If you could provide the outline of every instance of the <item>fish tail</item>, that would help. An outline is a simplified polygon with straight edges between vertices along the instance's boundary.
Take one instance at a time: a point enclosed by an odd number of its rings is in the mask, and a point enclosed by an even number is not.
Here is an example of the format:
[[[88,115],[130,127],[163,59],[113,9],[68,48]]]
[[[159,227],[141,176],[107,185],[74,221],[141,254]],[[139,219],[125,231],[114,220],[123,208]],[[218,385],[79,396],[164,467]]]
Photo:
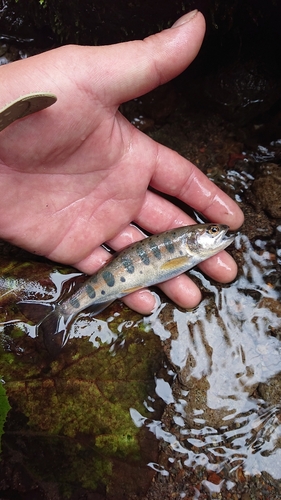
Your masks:
[[[62,347],[66,344],[67,338],[67,329],[74,315],[75,314],[63,314],[60,306],[57,306],[40,321],[38,325],[38,336],[42,339],[45,346],[47,350],[52,357],[56,357],[59,353]],[[95,315],[101,312],[111,304],[115,300],[110,300],[100,304],[96,304],[93,308],[93,314]]]
[[[56,308],[48,314],[38,325],[38,336],[42,338],[44,344],[47,350],[51,356],[56,357],[65,343],[66,339],[66,330],[68,321],[60,312],[58,308]]]

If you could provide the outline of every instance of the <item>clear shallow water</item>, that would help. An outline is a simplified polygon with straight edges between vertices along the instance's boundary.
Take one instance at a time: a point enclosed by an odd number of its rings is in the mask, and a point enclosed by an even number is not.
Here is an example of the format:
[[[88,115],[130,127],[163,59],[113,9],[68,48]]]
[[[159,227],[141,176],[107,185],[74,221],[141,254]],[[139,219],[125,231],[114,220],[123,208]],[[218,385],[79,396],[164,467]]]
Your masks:
[[[226,465],[230,474],[242,466],[245,475],[251,476],[266,472],[276,479],[281,479],[281,403],[278,398],[281,391],[281,381],[278,376],[281,370],[281,333],[280,284],[276,278],[276,257],[271,251],[277,242],[257,239],[253,245],[246,235],[240,234],[235,239],[235,252],[239,256],[240,268],[238,278],[229,285],[220,286],[211,282],[196,269],[190,272],[199,281],[204,291],[204,298],[196,309],[188,312],[180,310],[168,303],[161,302],[155,312],[144,320],[145,330],[152,330],[161,340],[170,364],[165,367],[166,376],[155,374],[155,392],[167,406],[172,417],[172,430],[160,420],[153,420],[154,399],[149,396],[143,403],[145,410],[151,411],[151,419],[135,408],[129,409],[132,420],[138,428],[145,427],[161,442],[165,442],[169,449],[169,462],[177,461],[184,468],[202,466],[209,471],[221,472]],[[114,314],[106,320],[89,321],[89,312],[78,317],[70,333],[70,338],[88,337],[96,348],[101,342],[110,345],[113,356],[118,335],[139,326],[144,321],[122,321],[114,332],[110,325],[120,314]],[[150,461],[146,465],[163,476],[169,476],[170,472],[161,462]],[[276,380],[276,387],[265,400],[260,389],[271,380]],[[204,486],[211,492],[220,492],[220,486],[204,481]]]
[[[29,343],[17,346],[15,338],[15,351],[19,360],[19,368],[15,366],[6,386],[9,394],[19,398],[22,390],[21,370],[31,370],[24,385],[31,401],[40,408],[48,394],[41,391],[41,380],[55,388],[57,382],[69,378],[84,391],[86,386],[99,388],[99,378],[91,371],[97,360],[95,352],[104,353],[106,360],[97,361],[106,377],[111,388],[115,376],[113,371],[106,375],[107,367],[124,361],[124,368],[129,362],[134,370],[135,364],[142,365],[155,335],[163,344],[154,345],[155,352],[165,352],[167,359],[152,372],[149,391],[129,401],[122,398],[131,382],[137,387],[146,376],[144,371],[139,375],[130,369],[124,378],[121,370],[111,397],[123,406],[119,420],[129,419],[137,430],[149,432],[163,450],[158,458],[154,445],[152,454],[150,440],[142,444],[142,478],[150,470],[167,479],[175,480],[171,467],[183,470],[201,468],[221,475],[221,481],[217,484],[202,477],[201,485],[212,494],[218,494],[225,485],[230,491],[234,486],[237,471],[242,468],[244,475],[249,477],[267,473],[276,480],[281,479],[280,463],[281,459],[281,340],[280,273],[278,269],[280,262],[280,225],[275,238],[250,240],[243,232],[237,236],[232,252],[239,265],[239,275],[233,283],[221,286],[209,280],[196,269],[190,273],[203,289],[203,300],[197,308],[191,311],[182,311],[169,302],[160,301],[157,309],[149,318],[143,318],[116,303],[101,317],[93,317],[90,310],[80,314],[72,325],[69,336],[69,344],[51,368],[41,360],[36,373],[36,356],[27,362]],[[46,271],[50,279],[48,287],[40,284],[40,280],[20,278],[1,282],[2,301],[18,293],[23,300],[50,302],[56,301],[70,289],[81,273],[64,274]],[[16,325],[27,333],[27,337],[36,342],[37,328],[13,316],[13,308],[8,310],[8,315],[1,327],[2,336],[8,338],[9,329]],[[49,418],[49,428],[61,425],[58,410],[50,401],[43,413]],[[33,418],[40,435],[41,416],[35,412]],[[92,410],[92,404],[85,393],[83,405]],[[67,381],[58,398],[64,398],[69,386]],[[159,411],[159,398],[165,407],[163,419]],[[110,411],[105,409],[104,414],[110,416],[104,427],[111,426]],[[22,412],[30,411],[22,400]],[[69,405],[73,397],[71,392],[65,406]],[[185,492],[183,488],[179,493],[183,499]],[[57,397],[55,390],[51,398]],[[77,432],[72,428],[66,432]],[[107,395],[101,404],[108,400]],[[123,383],[126,390],[120,388]]]
[[[143,490],[151,480],[150,471],[176,484],[174,470],[203,469],[220,475],[221,479],[217,484],[202,476],[200,489],[193,488],[194,498],[199,498],[201,486],[212,494],[218,494],[225,485],[230,491],[235,485],[237,471],[241,469],[246,477],[267,473],[276,480],[280,479],[281,443],[281,382],[279,377],[281,369],[281,319],[279,266],[279,226],[274,239],[256,238],[253,244],[245,234],[238,234],[232,252],[239,265],[239,275],[233,283],[221,286],[209,280],[196,269],[190,273],[203,289],[203,299],[197,308],[191,311],[180,310],[171,303],[159,300],[157,309],[149,318],[143,318],[117,303],[113,304],[102,317],[93,317],[90,310],[82,312],[71,326],[68,343],[57,360],[50,364],[42,359],[38,362],[36,351],[27,339],[36,342],[37,328],[13,316],[13,308],[8,308],[9,316],[1,325],[2,338],[9,338],[9,331],[16,325],[28,334],[22,344],[17,344],[17,338],[12,336],[11,344],[20,365],[13,361],[11,374],[5,367],[4,374],[8,396],[16,399],[22,413],[29,415],[30,424],[39,434],[32,434],[32,441],[40,443],[43,425],[52,432],[54,427],[60,429],[59,434],[68,440],[77,432],[76,427],[65,428],[59,406],[53,402],[62,400],[65,408],[78,413],[81,404],[84,409],[79,416],[79,427],[85,425],[83,411],[94,413],[86,420],[91,424],[98,410],[93,410],[93,401],[87,391],[96,389],[95,398],[101,394],[100,379],[101,375],[108,381],[100,403],[104,411],[97,432],[102,434],[114,424],[111,442],[126,419],[126,441],[131,434],[130,421],[136,430],[152,436],[142,443],[142,479],[148,477]],[[71,289],[80,272],[66,275],[53,271],[48,274],[51,283],[46,287],[35,279],[25,283],[24,278],[2,283],[3,301],[17,292],[24,300],[55,301]],[[159,364],[153,368],[153,358],[164,351],[166,356],[159,370]],[[149,371],[135,372],[135,368],[143,366],[150,351]],[[96,438],[93,433],[83,453],[91,453]],[[72,398],[72,385],[79,388],[81,403]],[[141,385],[141,392],[129,400],[130,384],[134,391]],[[114,413],[113,399],[122,409],[122,413]],[[21,440],[29,436],[25,428],[18,433]],[[143,385],[149,372],[149,392]],[[115,365],[120,367],[117,379],[114,371],[110,371]],[[44,417],[32,408],[44,408]],[[165,410],[161,419],[159,398]],[[163,451],[158,456],[155,440]],[[134,487],[129,485],[127,492],[135,492]],[[27,400],[22,393],[23,386],[28,396]],[[185,498],[185,489],[178,491]],[[154,344],[153,337],[162,341]],[[118,447],[125,441],[119,438]],[[99,366],[98,374],[92,370]],[[48,391],[41,390],[44,383]],[[66,479],[59,477],[58,484]]]
[[[281,292],[269,281],[276,270],[276,264],[264,241],[258,240],[254,248],[245,234],[236,238],[236,250],[242,254],[243,262],[239,277],[229,286],[218,287],[212,284],[196,270],[192,272],[202,283],[207,295],[195,311],[184,312],[163,304],[147,321],[168,348],[168,357],[180,382],[172,387],[161,379],[156,379],[157,394],[169,405],[173,414],[173,431],[168,430],[160,421],[143,421],[157,438],[165,441],[174,452],[174,460],[180,460],[182,467],[205,466],[208,470],[221,471],[227,463],[231,473],[242,464],[245,475],[255,475],[265,471],[278,480],[281,476],[281,418],[279,398],[281,381],[276,378],[276,392],[266,401],[259,395],[259,388],[281,372],[281,341],[275,333],[281,326],[279,302]],[[162,464],[153,463],[149,465],[163,475],[170,475]],[[169,309],[164,323],[165,309]]]

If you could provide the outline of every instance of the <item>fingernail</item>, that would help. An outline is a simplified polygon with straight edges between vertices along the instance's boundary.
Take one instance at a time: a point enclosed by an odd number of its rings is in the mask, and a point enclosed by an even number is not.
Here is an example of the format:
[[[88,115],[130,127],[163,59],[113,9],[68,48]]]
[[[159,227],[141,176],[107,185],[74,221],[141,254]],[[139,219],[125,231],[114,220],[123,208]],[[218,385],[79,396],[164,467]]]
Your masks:
[[[141,297],[143,304],[143,306],[146,310],[145,314],[149,314],[154,311],[157,307],[157,302],[156,298],[157,296],[155,293],[145,289],[145,290],[139,292],[139,297]]]
[[[174,28],[177,27],[188,22],[196,16],[198,12],[198,9],[194,9],[196,10],[191,11],[180,18],[170,27]]]

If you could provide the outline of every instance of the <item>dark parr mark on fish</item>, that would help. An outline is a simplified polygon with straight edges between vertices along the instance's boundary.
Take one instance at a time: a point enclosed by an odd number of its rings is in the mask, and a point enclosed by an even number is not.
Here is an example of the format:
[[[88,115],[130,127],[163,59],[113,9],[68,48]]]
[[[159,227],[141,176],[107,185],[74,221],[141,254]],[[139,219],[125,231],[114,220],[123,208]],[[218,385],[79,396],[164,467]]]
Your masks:
[[[88,296],[88,297],[93,298],[95,298],[96,294],[96,293],[93,287],[89,284],[87,285],[86,286],[86,292]]]
[[[143,263],[143,264],[148,265],[150,264],[150,260],[149,257],[146,252],[142,246],[143,245],[139,245],[138,247],[137,245],[136,251],[139,256],[141,259]]]
[[[175,249],[175,247],[171,239],[166,237],[164,239],[164,243],[166,250],[170,253],[174,253]]]
[[[102,276],[104,280],[109,287],[113,287],[115,283],[115,279],[113,275],[110,271],[104,271],[102,274]]]
[[[73,308],[74,307],[76,309],[78,309],[80,307],[80,303],[78,299],[74,296],[70,298],[69,301],[69,302]]]
[[[124,255],[125,256],[122,256],[121,260],[124,267],[129,274],[133,274],[135,269],[132,261],[129,257]]]
[[[161,260],[161,252],[159,248],[156,244],[151,241],[150,241],[149,245],[152,252],[155,257],[159,260]]]

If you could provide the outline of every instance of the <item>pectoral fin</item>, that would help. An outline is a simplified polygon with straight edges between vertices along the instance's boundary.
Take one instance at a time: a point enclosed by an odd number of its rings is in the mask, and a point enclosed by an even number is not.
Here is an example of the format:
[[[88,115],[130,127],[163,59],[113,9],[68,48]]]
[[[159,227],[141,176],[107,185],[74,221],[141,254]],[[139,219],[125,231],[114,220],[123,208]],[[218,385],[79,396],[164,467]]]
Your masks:
[[[141,289],[145,287],[143,286],[139,286],[135,287],[129,288],[123,291],[123,295],[132,293]]]
[[[188,264],[188,257],[184,256],[182,257],[178,257],[170,260],[164,263],[161,267],[162,270],[167,271],[173,271],[182,267]]]

